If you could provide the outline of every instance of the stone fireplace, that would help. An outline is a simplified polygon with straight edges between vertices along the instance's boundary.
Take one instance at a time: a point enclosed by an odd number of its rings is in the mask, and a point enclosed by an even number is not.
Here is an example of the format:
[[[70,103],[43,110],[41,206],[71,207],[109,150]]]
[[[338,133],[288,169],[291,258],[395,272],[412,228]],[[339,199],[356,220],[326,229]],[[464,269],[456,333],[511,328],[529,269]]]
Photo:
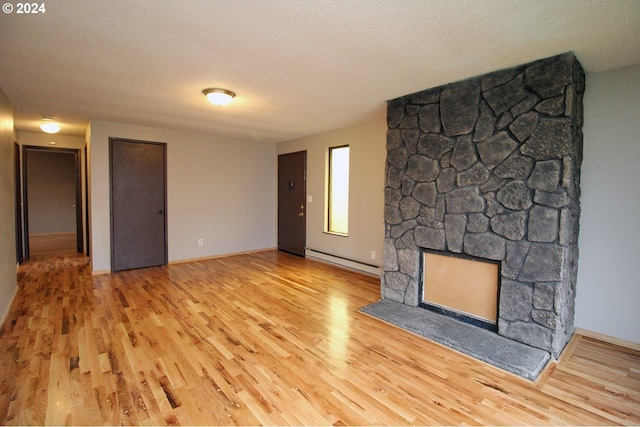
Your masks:
[[[430,251],[475,257],[499,263],[499,286],[497,290],[497,334],[547,351],[557,358],[574,331],[574,312],[578,251],[580,168],[582,157],[582,98],[584,91],[584,73],[574,54],[568,53],[409,95],[389,101],[387,113],[388,124],[385,196],[385,239],[381,296],[416,308],[423,301],[424,253]]]

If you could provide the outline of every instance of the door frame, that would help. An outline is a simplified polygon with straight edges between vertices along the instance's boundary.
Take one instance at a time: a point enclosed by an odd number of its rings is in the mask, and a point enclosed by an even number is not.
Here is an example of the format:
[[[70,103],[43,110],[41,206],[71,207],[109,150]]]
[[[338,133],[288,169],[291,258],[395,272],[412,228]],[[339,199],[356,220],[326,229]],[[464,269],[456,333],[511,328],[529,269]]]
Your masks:
[[[84,236],[83,217],[82,213],[84,208],[82,197],[82,178],[80,160],[80,149],[40,146],[22,145],[22,178],[23,188],[22,195],[23,201],[22,205],[23,223],[23,240],[24,260],[29,259],[30,255],[29,248],[28,189],[27,169],[29,151],[67,152],[74,155],[75,175],[75,206],[76,234],[76,249],[78,253],[84,253]]]
[[[22,205],[21,176],[20,172],[21,170],[20,147],[18,143],[14,141],[14,180],[15,178],[14,186],[15,208],[15,224],[16,230],[15,234],[16,242],[16,261],[19,265],[24,262],[24,245],[23,230]]]
[[[84,182],[88,184],[85,185],[84,198],[88,204],[89,198],[89,185],[88,187],[89,180],[89,169],[87,165],[89,164],[88,153],[88,144],[89,143],[85,142],[83,155],[84,159],[85,168],[84,169]],[[85,237],[86,239],[85,254],[87,257],[91,257],[91,234],[86,232]],[[88,227],[90,223],[89,210],[85,208],[84,220],[87,227]]]

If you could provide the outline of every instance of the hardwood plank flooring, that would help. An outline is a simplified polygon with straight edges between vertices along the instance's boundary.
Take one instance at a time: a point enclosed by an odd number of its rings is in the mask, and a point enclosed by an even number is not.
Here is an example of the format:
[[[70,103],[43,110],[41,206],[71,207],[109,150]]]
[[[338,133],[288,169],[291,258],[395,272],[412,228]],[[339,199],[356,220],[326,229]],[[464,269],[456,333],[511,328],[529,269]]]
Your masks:
[[[29,239],[29,250],[31,258],[38,258],[51,256],[66,255],[73,255],[77,254],[76,232],[71,232],[69,233],[30,234]]]
[[[84,256],[60,256],[30,261],[19,269],[19,291],[0,333],[0,423],[7,425],[461,425],[640,425],[640,352],[575,335],[559,361],[551,364],[535,384],[358,312],[358,308],[379,299],[379,279],[275,251],[266,252],[92,276]]]

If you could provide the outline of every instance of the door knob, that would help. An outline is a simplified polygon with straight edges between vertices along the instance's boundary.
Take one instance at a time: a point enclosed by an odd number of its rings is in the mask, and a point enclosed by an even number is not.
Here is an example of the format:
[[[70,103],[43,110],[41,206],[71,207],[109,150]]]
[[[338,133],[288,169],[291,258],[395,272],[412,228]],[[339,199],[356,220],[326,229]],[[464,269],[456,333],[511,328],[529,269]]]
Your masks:
[[[157,213],[160,215],[164,214],[163,213],[163,210],[159,210]]]
[[[301,217],[305,216],[304,215],[304,212],[300,212],[298,215]]]

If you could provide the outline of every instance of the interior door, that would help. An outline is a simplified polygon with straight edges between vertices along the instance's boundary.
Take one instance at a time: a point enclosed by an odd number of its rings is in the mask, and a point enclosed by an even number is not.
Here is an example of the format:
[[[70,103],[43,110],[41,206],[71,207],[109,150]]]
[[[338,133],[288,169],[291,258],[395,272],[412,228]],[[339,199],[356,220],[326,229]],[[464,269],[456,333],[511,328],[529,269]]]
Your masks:
[[[114,271],[162,265],[167,264],[166,183],[166,143],[161,143],[110,138],[111,206],[111,266]]]
[[[284,251],[301,256],[305,256],[306,236],[306,151],[278,155],[278,249]]]

